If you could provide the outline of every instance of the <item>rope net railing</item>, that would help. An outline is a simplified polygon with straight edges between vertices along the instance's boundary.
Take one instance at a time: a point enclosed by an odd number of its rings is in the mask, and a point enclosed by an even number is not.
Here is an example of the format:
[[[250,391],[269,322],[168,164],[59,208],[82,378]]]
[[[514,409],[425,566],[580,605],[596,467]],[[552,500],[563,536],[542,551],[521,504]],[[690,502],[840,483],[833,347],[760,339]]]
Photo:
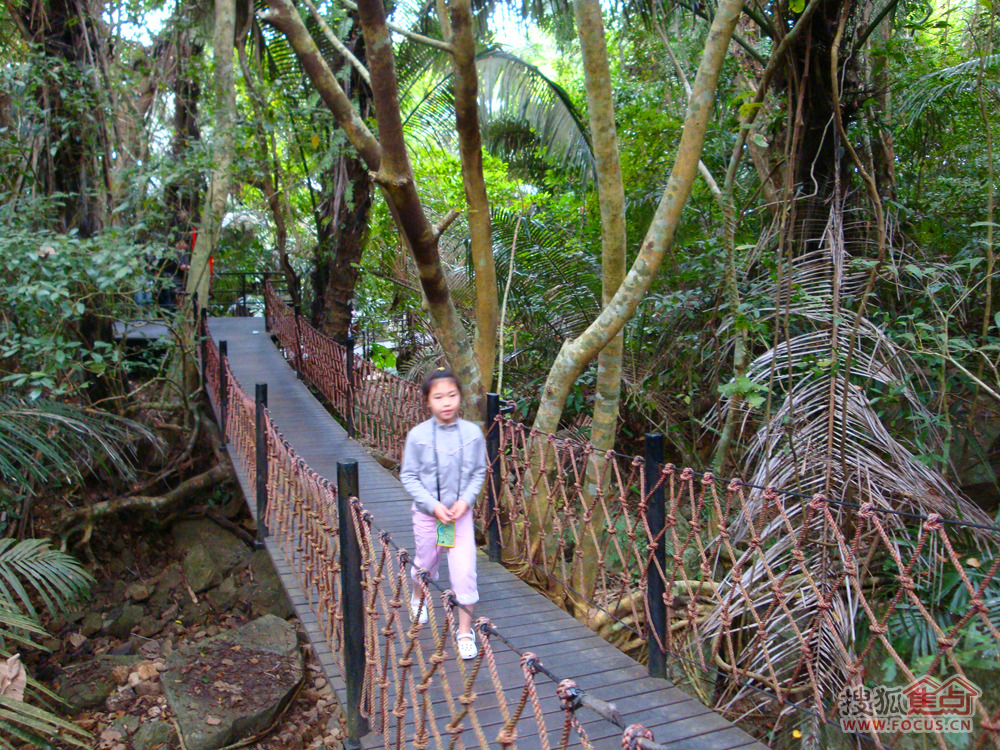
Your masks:
[[[753,486],[636,457],[598,451],[589,445],[535,432],[510,417],[498,416],[488,428],[499,446],[487,487],[496,473],[497,500],[477,503],[478,523],[483,530],[497,519],[505,562],[607,638],[635,656],[668,655],[669,675],[728,718],[764,728],[771,740],[844,731],[877,747],[899,745],[915,718],[922,720],[921,736],[942,749],[963,733],[972,747],[1000,747],[1000,697],[990,688],[1000,676],[1000,527],[903,511],[868,502],[853,502]],[[350,398],[370,410],[372,422],[356,421],[360,439],[398,457],[407,430],[424,416],[416,387],[357,360]],[[270,325],[286,352],[295,350],[277,331],[310,328],[269,290],[268,302]],[[348,382],[318,373],[314,383],[334,405]],[[309,347],[326,337],[300,336],[303,362],[317,356]],[[966,718],[968,722],[939,722],[940,716]]]
[[[856,717],[904,717],[924,706],[923,718],[950,714],[936,685],[957,677],[947,688],[969,716],[968,731],[979,745],[1000,747],[1000,700],[981,686],[1000,675],[1000,557],[996,553],[1000,529],[945,521],[942,517],[889,512],[870,503],[851,504],[748,485],[667,465],[648,467],[642,458],[597,451],[591,446],[536,433],[510,418],[498,417],[500,510],[503,547],[512,564],[537,577],[594,628],[618,643],[643,644],[671,656],[671,675],[729,718],[763,723],[773,738]],[[649,580],[658,581],[665,611],[662,628],[654,628]],[[847,725],[879,747],[900,740],[872,730],[863,721]],[[949,734],[929,722],[926,734],[940,747],[951,746]],[[893,713],[886,714],[887,696],[894,696]],[[657,504],[662,520],[653,521]],[[873,705],[874,694],[886,705]]]

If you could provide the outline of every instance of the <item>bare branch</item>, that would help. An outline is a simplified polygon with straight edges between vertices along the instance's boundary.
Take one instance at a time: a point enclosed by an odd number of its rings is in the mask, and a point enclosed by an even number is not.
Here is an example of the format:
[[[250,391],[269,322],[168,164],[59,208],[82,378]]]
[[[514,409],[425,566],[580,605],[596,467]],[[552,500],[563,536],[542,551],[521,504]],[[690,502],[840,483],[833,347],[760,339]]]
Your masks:
[[[440,237],[462,213],[456,209],[452,209],[435,225],[435,231],[437,236]]]
[[[172,490],[160,496],[131,496],[115,498],[77,509],[65,515],[62,520],[63,526],[67,527],[84,520],[91,520],[125,511],[156,512],[167,509],[187,498],[193,493],[234,477],[233,469],[229,462],[223,462],[204,472],[186,480]]]
[[[453,52],[452,45],[446,42],[419,34],[387,21],[386,25],[388,29],[405,37],[414,42],[442,50],[451,53]],[[341,0],[341,3],[350,10],[358,11],[358,5],[350,0]]]
[[[309,9],[314,18],[328,40],[341,55],[350,63],[369,86],[371,85],[370,75],[364,65],[343,43],[334,33],[319,12],[318,9],[312,0],[304,0],[305,4]]]

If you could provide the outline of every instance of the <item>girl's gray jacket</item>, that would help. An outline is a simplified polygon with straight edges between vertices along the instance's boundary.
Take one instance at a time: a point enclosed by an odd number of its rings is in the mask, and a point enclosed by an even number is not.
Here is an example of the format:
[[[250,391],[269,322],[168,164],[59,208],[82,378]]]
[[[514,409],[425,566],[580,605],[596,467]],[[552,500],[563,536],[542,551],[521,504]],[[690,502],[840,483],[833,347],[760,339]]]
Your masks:
[[[486,470],[485,441],[480,426],[460,418],[448,426],[432,418],[415,426],[409,433],[405,443],[400,472],[400,481],[412,497],[416,508],[432,516],[438,501],[450,508],[459,498],[465,500],[469,507],[473,506],[485,480]]]

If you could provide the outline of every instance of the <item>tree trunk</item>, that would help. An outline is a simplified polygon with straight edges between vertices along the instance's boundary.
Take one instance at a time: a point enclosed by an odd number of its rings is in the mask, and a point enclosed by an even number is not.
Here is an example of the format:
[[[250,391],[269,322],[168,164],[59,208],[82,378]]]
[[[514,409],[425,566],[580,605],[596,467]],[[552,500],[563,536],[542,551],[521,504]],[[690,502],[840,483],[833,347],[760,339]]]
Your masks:
[[[671,247],[683,208],[689,196],[698,165],[713,104],[718,80],[735,26],[740,16],[742,0],[721,0],[708,35],[688,106],[681,138],[671,175],[636,259],[619,289],[594,322],[577,339],[565,341],[544,384],[534,427],[543,432],[555,432],[570,389],[583,370],[622,329],[648,290],[664,257]]]
[[[368,219],[372,203],[372,183],[368,171],[353,149],[344,146],[340,155],[321,178],[325,198],[317,209],[317,241],[314,258],[312,321],[320,330],[337,340],[343,340],[349,332],[353,309],[353,300],[368,232]],[[364,78],[365,51],[360,26],[355,21],[348,35],[348,39],[337,48],[343,57],[338,67],[338,73],[351,64],[346,56],[351,55],[356,64],[347,70],[345,94],[356,101],[356,110],[363,120],[371,115],[370,90]]]
[[[268,204],[275,226],[275,247],[280,265],[286,277],[288,290],[294,307],[300,304],[299,278],[292,266],[287,253],[288,223],[291,217],[291,208],[283,184],[281,164],[275,142],[273,132],[269,136],[265,133],[262,125],[268,116],[266,104],[253,84],[253,76],[246,53],[246,35],[240,32],[237,42],[238,55],[244,82],[248,90],[256,121],[255,134],[257,142],[258,159],[263,176],[260,181],[260,187]]]
[[[235,39],[235,0],[215,0],[215,26],[213,40],[215,72],[214,80],[216,115],[213,136],[213,170],[202,213],[202,220],[191,259],[187,282],[187,293],[202,305],[207,304],[209,287],[209,258],[217,247],[230,187],[230,175],[234,152],[234,135],[236,108],[233,66]]]
[[[600,0],[575,0],[574,5],[576,23],[583,57],[590,127],[595,157],[602,232],[602,301],[606,306],[618,290],[625,275],[626,253],[625,202],[615,121],[610,71]],[[620,332],[600,351],[590,440],[597,450],[588,463],[584,496],[591,513],[593,529],[602,531],[606,522],[602,501],[605,489],[605,452],[614,448],[619,410],[624,334]],[[577,572],[576,588],[589,598],[592,594],[599,568],[591,563],[599,557],[599,538],[593,534],[585,534],[575,557],[582,562],[574,567]]]
[[[476,295],[476,323],[474,349],[484,389],[488,390],[492,387],[499,320],[497,283],[491,231],[490,210],[484,177],[480,125],[478,117],[478,80],[475,62],[475,46],[472,33],[472,13],[470,0],[452,0],[450,7],[452,58],[456,120],[464,188],[468,210],[468,218]]]
[[[193,41],[191,29],[181,25],[177,30],[174,48],[176,71],[172,85],[174,104],[173,134],[171,144],[171,160],[179,167],[201,137],[197,119],[201,88],[197,74],[193,69],[193,61],[202,53],[202,46]],[[201,221],[202,180],[201,175],[182,167],[177,177],[165,186],[164,193],[173,232],[167,243],[171,248],[180,240],[189,240],[192,229]]]
[[[90,238],[100,232],[106,216],[103,204],[102,174],[98,145],[106,141],[103,104],[98,102],[90,73],[92,57],[87,37],[99,33],[92,20],[87,5],[79,0],[48,0],[21,4],[18,21],[27,42],[37,44],[41,53],[50,63],[42,68],[43,81],[38,88],[39,106],[47,112],[48,129],[37,172],[43,195],[62,195],[56,230],[63,233],[75,230],[81,238]]]
[[[318,237],[315,253],[313,319],[318,328],[331,337],[341,341],[348,334],[353,308],[353,298],[368,229],[368,217],[371,205],[371,180],[365,167],[354,154],[343,153],[324,177],[323,184],[330,184],[329,195],[318,208]]]

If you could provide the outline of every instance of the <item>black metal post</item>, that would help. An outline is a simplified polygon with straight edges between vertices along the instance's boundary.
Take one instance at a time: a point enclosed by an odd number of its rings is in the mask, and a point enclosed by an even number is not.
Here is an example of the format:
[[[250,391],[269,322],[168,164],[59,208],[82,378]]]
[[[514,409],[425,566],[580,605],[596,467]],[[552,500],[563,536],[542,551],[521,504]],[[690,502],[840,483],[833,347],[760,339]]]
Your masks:
[[[354,417],[355,395],[354,354],[354,348],[355,344],[353,336],[348,334],[345,341],[346,353],[346,375],[348,387],[347,398],[348,407],[346,416],[348,437],[352,439],[355,437],[355,421]]]
[[[265,328],[265,332],[270,332],[270,314],[269,297],[267,293],[267,289],[270,275],[269,272],[263,272],[263,286],[262,290],[265,306],[264,316]]]
[[[365,606],[361,576],[361,552],[352,517],[353,511],[350,506],[350,499],[358,496],[358,465],[356,461],[337,464],[338,488],[339,536],[340,541],[343,629],[343,649],[347,698],[345,710],[347,720],[348,746],[358,747],[361,737],[369,732],[368,721],[361,714],[360,710],[366,663],[364,644],[365,622]]]
[[[241,299],[242,317],[248,317],[247,296],[247,274],[244,272],[240,274],[241,282]]]
[[[496,420],[500,413],[500,396],[495,393],[488,393],[487,398],[486,421],[486,441],[487,459],[490,472],[487,493],[488,510],[487,518],[488,556],[492,562],[501,562],[501,534],[500,519],[501,495],[500,458],[499,454],[500,442],[500,425]]]
[[[664,439],[661,433],[646,433],[645,438],[644,465],[645,486],[648,494],[646,512],[651,537],[650,546],[656,545],[647,570],[647,589],[649,606],[648,661],[648,672],[651,677],[666,678],[666,660],[659,644],[665,642],[667,625],[664,576],[666,561],[666,547],[663,535],[665,519],[665,492],[662,483],[658,486],[664,454]]]
[[[199,324],[196,330],[199,338],[199,343],[201,371],[201,378],[202,388],[206,387],[207,382],[207,307],[200,307],[200,315]]]
[[[267,406],[267,383],[258,383],[255,387],[255,428],[256,482],[256,522],[257,534],[256,545],[258,549],[264,548],[264,539],[270,534],[266,524],[266,514],[268,502],[267,486],[268,482],[268,449],[265,418],[265,410]]]
[[[227,433],[226,426],[227,422],[228,400],[228,385],[227,378],[225,377],[228,354],[228,342],[224,340],[219,342],[219,401],[221,442],[224,447],[227,443]]]
[[[299,379],[303,379],[303,367],[300,322],[300,305],[296,304],[293,309],[294,313],[295,330],[296,338],[296,372]]]

